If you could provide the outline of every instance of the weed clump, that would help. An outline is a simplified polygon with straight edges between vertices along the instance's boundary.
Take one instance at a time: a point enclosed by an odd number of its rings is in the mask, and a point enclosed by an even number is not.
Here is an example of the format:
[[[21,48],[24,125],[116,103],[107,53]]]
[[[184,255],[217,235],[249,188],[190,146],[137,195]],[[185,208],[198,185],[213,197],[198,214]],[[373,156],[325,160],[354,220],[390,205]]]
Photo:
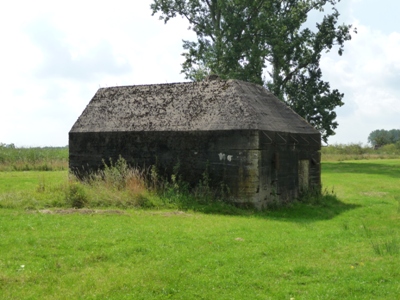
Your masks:
[[[400,242],[392,232],[389,233],[389,238],[385,239],[377,239],[374,235],[371,229],[369,228],[364,224],[363,223],[362,228],[363,228],[367,238],[369,239],[372,249],[375,254],[380,256],[389,255],[396,255],[400,254]]]
[[[121,208],[138,207],[147,208],[154,207],[156,202],[147,187],[145,177],[145,172],[135,168],[131,168],[123,158],[119,157],[115,163],[110,159],[108,164],[103,160],[104,169],[96,172],[93,172],[80,179],[81,184],[87,196],[87,201],[83,204],[87,207],[116,207]],[[74,181],[78,181],[77,176],[71,174],[70,176]],[[71,206],[71,200],[66,205]]]
[[[65,199],[68,206],[75,208],[81,208],[85,207],[88,203],[88,197],[84,188],[82,184],[81,183],[73,181],[69,183],[66,193],[66,199]]]
[[[132,179],[134,174],[132,174],[133,170],[129,168],[127,162],[120,155],[118,159],[114,164],[111,158],[109,160],[109,166],[103,159],[104,170],[100,174],[104,179],[105,184],[112,188],[119,190],[126,188],[128,180]]]
[[[333,187],[330,191],[326,188],[322,190],[318,187],[314,188],[304,189],[300,191],[299,196],[297,200],[302,203],[313,205],[323,205],[323,204],[328,202],[331,200],[337,200],[337,197],[335,193]]]

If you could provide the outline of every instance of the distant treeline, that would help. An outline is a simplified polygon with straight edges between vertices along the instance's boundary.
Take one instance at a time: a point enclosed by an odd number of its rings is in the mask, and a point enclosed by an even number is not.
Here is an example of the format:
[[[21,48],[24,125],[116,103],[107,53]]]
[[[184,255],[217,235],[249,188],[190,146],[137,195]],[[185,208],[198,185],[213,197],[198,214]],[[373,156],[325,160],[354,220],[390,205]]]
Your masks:
[[[380,129],[382,130],[375,130],[370,133],[368,137],[368,142],[373,146],[377,147],[391,144],[395,144],[400,143],[400,129],[396,129],[388,130]]]
[[[68,147],[31,147],[27,148],[23,147],[17,147],[13,144],[8,144],[0,143],[0,171],[11,171],[16,170],[20,171],[39,170],[47,171],[54,170],[64,170],[68,168]]]

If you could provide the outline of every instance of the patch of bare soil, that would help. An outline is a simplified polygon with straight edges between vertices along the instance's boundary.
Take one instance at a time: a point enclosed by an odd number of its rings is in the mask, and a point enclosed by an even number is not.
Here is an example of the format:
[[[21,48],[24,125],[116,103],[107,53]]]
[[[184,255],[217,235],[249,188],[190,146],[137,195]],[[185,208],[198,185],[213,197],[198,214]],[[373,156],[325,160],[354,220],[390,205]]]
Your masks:
[[[156,213],[156,214],[161,215],[166,217],[179,216],[183,216],[188,217],[193,215],[186,213],[182,211],[171,211],[169,212]]]
[[[374,197],[383,197],[387,195],[389,193],[385,192],[378,192],[373,191],[369,192],[362,192],[361,194],[365,196]]]
[[[117,214],[122,215],[127,213],[121,210],[104,210],[84,209],[77,209],[71,208],[69,209],[58,209],[52,210],[48,209],[40,210],[37,212],[44,214],[58,214],[62,215],[67,214],[114,214],[112,215]]]

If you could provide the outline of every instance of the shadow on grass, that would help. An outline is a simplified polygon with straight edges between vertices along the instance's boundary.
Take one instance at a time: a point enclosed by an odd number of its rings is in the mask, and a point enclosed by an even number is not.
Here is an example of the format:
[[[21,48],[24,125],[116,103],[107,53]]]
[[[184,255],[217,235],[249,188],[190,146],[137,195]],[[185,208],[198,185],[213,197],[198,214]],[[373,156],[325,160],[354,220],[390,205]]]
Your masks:
[[[325,196],[321,203],[313,204],[308,203],[296,202],[287,207],[283,207],[273,210],[266,211],[258,213],[255,215],[269,219],[276,219],[294,222],[310,222],[333,219],[341,214],[354,209],[361,207],[361,205],[344,203],[342,202],[334,196]]]
[[[391,161],[385,160],[380,163],[372,163],[363,161],[347,162],[324,162],[322,165],[322,172],[326,172],[331,174],[338,173],[352,173],[374,175],[379,175],[392,177],[396,178],[400,178],[400,164],[396,161]]]
[[[258,211],[250,208],[241,208],[222,202],[211,202],[207,204],[200,204],[192,201],[181,204],[179,208],[183,210],[191,210],[207,214],[229,215],[249,217],[249,216],[266,219],[272,219],[293,222],[312,222],[331,219],[345,212],[361,207],[360,205],[344,203],[337,198],[336,195],[328,194],[329,195],[324,195],[317,201],[312,203],[308,203],[297,201],[286,206],[274,207],[269,208],[262,211]]]

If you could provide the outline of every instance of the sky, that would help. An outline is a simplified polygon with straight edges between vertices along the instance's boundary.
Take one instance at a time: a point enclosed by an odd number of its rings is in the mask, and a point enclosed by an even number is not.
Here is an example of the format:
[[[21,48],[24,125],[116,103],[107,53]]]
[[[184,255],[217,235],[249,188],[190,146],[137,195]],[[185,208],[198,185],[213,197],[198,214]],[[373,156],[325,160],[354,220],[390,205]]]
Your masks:
[[[59,1],[40,0],[32,1],[16,0],[3,3],[0,12],[0,36],[2,40],[0,51],[0,143],[13,144],[20,147],[49,146],[66,146],[68,142],[68,133],[72,126],[99,88],[113,86],[180,82],[185,81],[184,75],[180,73],[183,60],[182,39],[195,41],[196,35],[188,29],[189,24],[183,19],[178,17],[165,24],[155,16],[151,16],[151,0],[75,1]],[[336,130],[336,135],[329,138],[329,144],[367,143],[369,133],[377,129],[400,129],[400,20],[398,16],[400,1],[388,0],[342,0],[337,6],[341,16],[339,23],[353,24],[358,33],[345,46],[343,55],[339,56],[335,50],[324,54],[321,60],[323,79],[329,82],[332,88],[344,93],[344,106],[336,110],[339,126]],[[315,23],[321,15],[310,15],[309,24]]]

